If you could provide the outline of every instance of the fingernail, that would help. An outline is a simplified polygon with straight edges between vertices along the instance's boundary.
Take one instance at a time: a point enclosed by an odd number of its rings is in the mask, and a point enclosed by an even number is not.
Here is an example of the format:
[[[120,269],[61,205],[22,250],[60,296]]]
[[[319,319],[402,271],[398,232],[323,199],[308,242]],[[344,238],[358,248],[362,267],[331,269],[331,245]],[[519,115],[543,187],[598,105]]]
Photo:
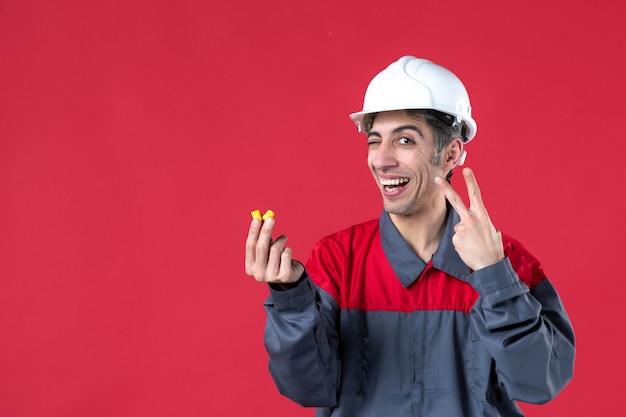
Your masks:
[[[261,226],[262,222],[256,218],[253,218],[251,222],[251,226],[257,228]]]

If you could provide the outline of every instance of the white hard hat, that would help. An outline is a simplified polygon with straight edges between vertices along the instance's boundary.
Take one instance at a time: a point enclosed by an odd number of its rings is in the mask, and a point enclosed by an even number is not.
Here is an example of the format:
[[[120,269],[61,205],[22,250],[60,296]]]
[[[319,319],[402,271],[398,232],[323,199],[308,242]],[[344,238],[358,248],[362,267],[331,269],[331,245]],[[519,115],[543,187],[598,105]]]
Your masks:
[[[362,111],[350,114],[350,118],[355,122],[360,131],[364,131],[363,120],[365,115],[384,111],[418,109],[431,109],[453,116],[456,122],[461,124],[464,128],[466,143],[475,137],[477,126],[471,115],[471,108],[468,94],[463,84],[451,71],[428,60],[409,56],[403,56],[374,77],[366,90]]]

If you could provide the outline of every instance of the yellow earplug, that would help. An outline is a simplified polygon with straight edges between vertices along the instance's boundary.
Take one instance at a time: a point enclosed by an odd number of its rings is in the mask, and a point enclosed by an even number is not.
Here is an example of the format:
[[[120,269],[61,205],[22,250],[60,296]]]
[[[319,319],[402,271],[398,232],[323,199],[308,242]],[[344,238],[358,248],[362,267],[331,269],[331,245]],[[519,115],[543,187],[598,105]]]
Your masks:
[[[260,210],[255,210],[251,212],[251,216],[255,219],[259,220],[264,221],[275,216],[275,213],[271,210],[267,210],[262,216]]]

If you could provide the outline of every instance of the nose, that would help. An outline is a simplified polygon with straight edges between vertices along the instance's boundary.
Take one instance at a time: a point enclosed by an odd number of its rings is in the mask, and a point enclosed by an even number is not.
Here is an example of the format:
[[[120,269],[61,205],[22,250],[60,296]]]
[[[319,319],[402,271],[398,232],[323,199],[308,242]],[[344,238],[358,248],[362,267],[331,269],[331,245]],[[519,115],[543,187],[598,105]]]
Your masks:
[[[383,141],[374,148],[370,150],[368,156],[370,160],[370,164],[377,170],[382,171],[388,168],[397,166],[397,160],[394,149],[392,145],[384,141]]]

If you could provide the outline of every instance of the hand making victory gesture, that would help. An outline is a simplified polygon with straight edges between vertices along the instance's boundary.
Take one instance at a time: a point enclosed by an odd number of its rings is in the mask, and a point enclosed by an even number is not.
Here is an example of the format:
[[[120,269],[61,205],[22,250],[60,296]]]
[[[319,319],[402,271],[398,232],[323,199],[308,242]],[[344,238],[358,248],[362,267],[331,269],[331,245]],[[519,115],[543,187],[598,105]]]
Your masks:
[[[480,190],[473,172],[468,168],[464,168],[462,172],[466,183],[469,199],[469,209],[465,206],[461,198],[448,182],[439,177],[435,177],[435,182],[443,192],[445,196],[460,217],[460,221],[455,227],[455,232],[452,241],[456,250],[465,264],[475,271],[494,264],[504,259],[504,253],[501,234],[494,226],[490,219],[481,197]]]

